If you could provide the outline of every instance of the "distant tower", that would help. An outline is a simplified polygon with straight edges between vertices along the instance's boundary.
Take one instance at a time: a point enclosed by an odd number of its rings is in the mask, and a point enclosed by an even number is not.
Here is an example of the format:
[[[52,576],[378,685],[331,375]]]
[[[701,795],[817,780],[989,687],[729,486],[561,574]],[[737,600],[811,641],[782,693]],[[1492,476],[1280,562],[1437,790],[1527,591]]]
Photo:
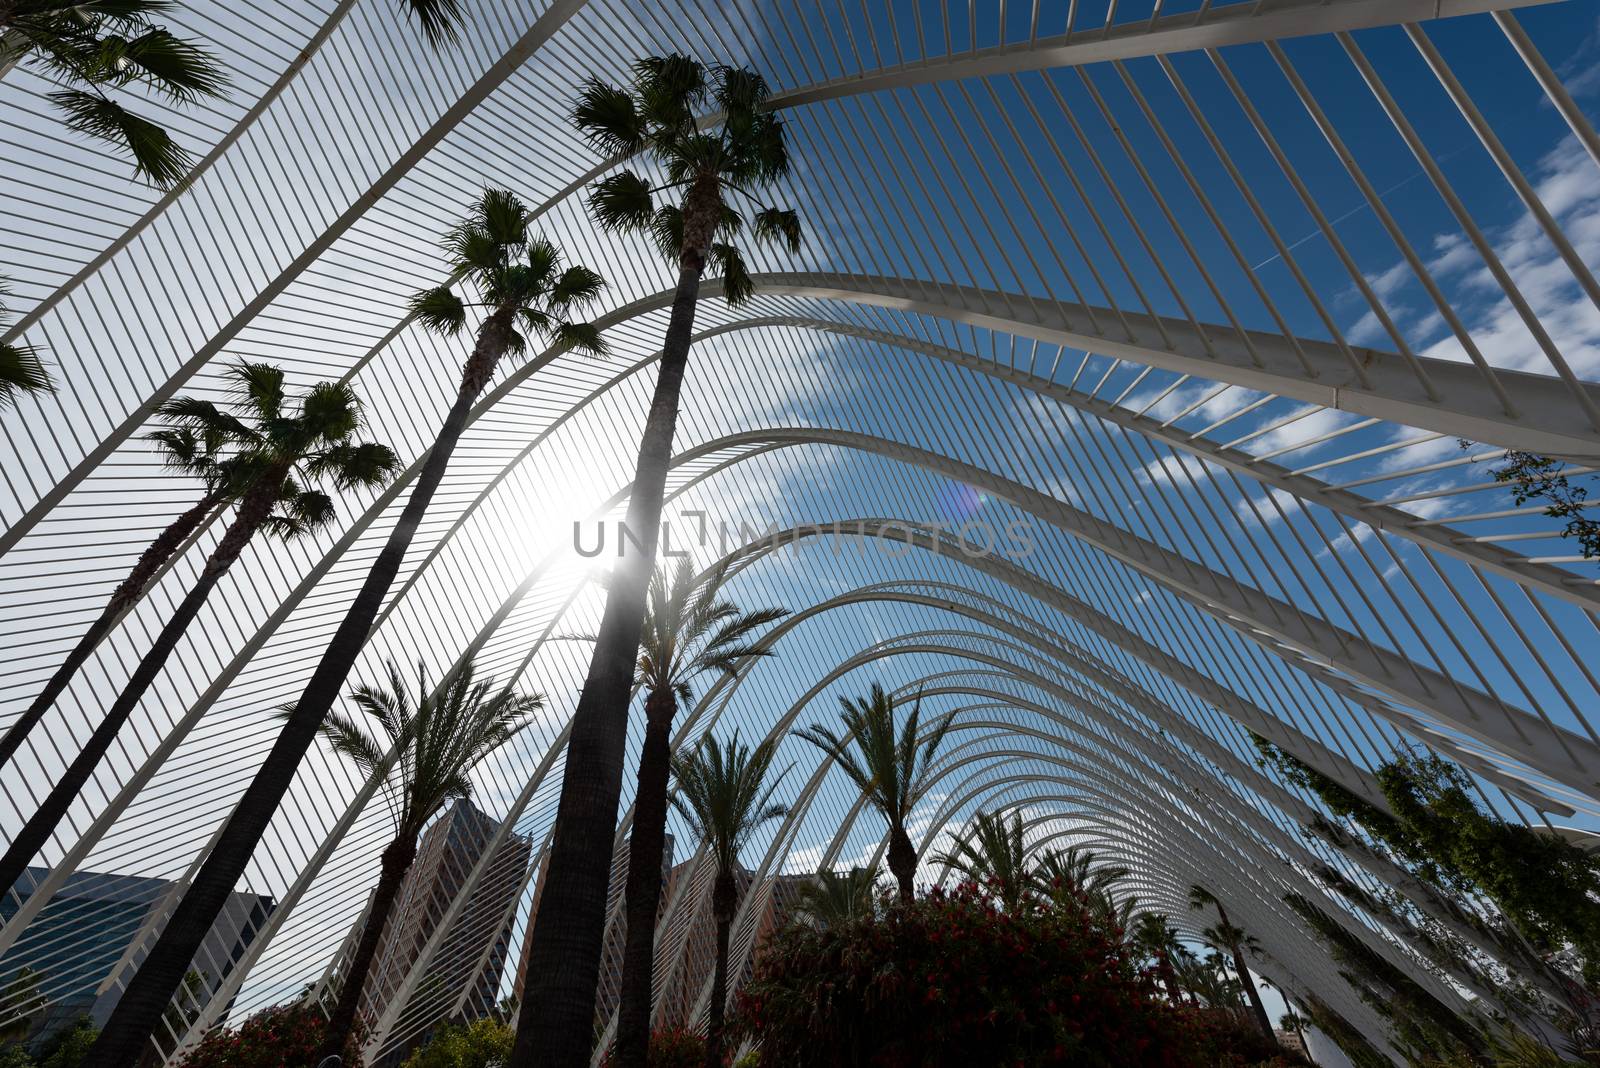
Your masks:
[[[420,840],[417,857],[402,886],[396,906],[387,921],[362,1002],[362,1014],[369,1024],[376,1022],[386,1010],[491,841],[500,823],[463,798],[428,828]],[[428,1016],[482,1017],[492,1011],[510,943],[510,905],[531,857],[532,844],[528,836],[509,834],[456,920],[444,946],[414,987],[413,1002],[425,997]],[[353,951],[364,921],[364,915],[353,927],[340,950],[339,969]]]

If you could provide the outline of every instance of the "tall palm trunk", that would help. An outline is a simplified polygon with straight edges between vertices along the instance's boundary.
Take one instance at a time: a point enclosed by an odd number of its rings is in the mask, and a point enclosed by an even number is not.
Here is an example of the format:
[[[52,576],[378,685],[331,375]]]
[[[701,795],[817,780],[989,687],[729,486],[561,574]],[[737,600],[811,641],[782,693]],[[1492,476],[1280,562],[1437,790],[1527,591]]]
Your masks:
[[[1238,941],[1234,941],[1230,947],[1236,971],[1244,988],[1253,1014],[1259,1026],[1268,1039],[1275,1039],[1275,1033],[1272,1027],[1262,999],[1245,962],[1242,946]],[[1217,906],[1219,919],[1225,928],[1232,928],[1223,905],[1218,901]]]
[[[115,1008],[85,1062],[106,1068],[131,1068],[235,886],[353,666],[466,425],[474,401],[489,380],[508,343],[514,311],[502,308],[485,320],[453,404],[426,459],[405,508],[266,759],[236,805],[225,830]]]
[[[717,202],[713,186],[710,204],[698,183],[685,202],[685,246],[652,402],[639,449],[626,522],[639,550],[620,561],[609,593],[586,680],[573,717],[548,870],[525,968],[531,980],[520,1007],[510,1068],[580,1065],[590,1058],[612,841],[623,774],[629,697],[659,533],[660,516],[682,383],[686,370],[699,290]]]
[[[651,692],[646,702],[646,729],[638,772],[638,782],[628,864],[625,906],[625,946],[616,1045],[617,1068],[647,1068],[652,1005],[654,935],[660,896],[671,751],[670,731],[677,704],[671,689]]]
[[[214,587],[241,554],[243,548],[272,510],[285,470],[268,477],[242,501],[239,513],[207,561],[200,576],[165,625],[84,747],[52,787],[49,794],[10,843],[0,863],[0,893],[14,885],[69,811],[112,743],[167,662],[190,623],[195,619]],[[193,954],[182,963],[186,970]]]
[[[914,882],[917,865],[917,857],[915,849],[903,825],[897,823],[891,827],[887,859],[890,870],[897,880],[901,904],[911,904],[914,900],[915,887]]]
[[[43,689],[0,739],[0,769],[8,764],[30,732],[36,727],[101,641],[109,634],[123,614],[137,602],[159,571],[220,502],[221,494],[209,494],[176,518],[146,548],[128,574],[115,590],[106,606],[47,682]]]
[[[706,1044],[706,1068],[723,1068],[723,1054],[727,989],[728,955],[731,924],[734,918],[737,904],[737,885],[731,872],[719,871],[713,889],[713,907],[716,926],[716,951]]]
[[[385,927],[405,878],[417,855],[417,834],[406,829],[385,850],[381,860],[380,873],[360,938],[341,982],[339,998],[329,1019],[322,1044],[311,1061],[319,1065],[326,1058],[342,1054],[353,1029],[369,974],[383,935]]]

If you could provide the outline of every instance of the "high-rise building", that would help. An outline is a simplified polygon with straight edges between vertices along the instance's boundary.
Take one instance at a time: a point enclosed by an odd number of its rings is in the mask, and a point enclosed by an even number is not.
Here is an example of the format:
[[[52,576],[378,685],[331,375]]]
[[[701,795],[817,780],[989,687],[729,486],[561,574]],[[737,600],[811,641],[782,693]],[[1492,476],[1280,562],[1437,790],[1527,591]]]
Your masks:
[[[408,873],[387,922],[367,982],[361,1010],[369,1023],[379,1019],[419,958],[438,925],[490,843],[500,824],[467,799],[460,799],[421,836],[416,859]],[[414,994],[436,999],[441,991],[448,995],[449,1005],[428,1004],[429,1011],[475,1018],[492,1010],[510,945],[510,905],[531,857],[532,844],[528,836],[509,833],[456,919],[443,951],[430,963]],[[364,914],[353,927],[340,951],[340,968],[352,953],[366,919]]]
[[[33,922],[0,960],[0,986],[31,985],[30,1004],[44,1004],[27,1022],[28,1034],[39,1040],[85,1016],[99,1027],[112,1014],[124,987],[154,941],[162,916],[176,902],[176,884],[162,879],[81,870],[70,875]],[[232,894],[194,960],[187,985],[187,1009],[197,1011],[233,969],[271,913],[274,903],[270,897],[236,892]],[[0,923],[9,921],[24,901],[49,873],[47,868],[30,867],[0,902]]]

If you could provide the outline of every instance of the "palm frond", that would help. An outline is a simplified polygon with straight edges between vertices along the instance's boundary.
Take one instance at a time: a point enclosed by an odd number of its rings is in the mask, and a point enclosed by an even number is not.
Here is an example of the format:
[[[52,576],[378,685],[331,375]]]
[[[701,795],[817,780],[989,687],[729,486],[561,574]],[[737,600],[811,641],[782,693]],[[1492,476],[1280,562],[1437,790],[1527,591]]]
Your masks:
[[[400,459],[389,447],[377,443],[366,442],[355,445],[340,444],[318,453],[306,461],[305,470],[313,478],[331,480],[334,486],[341,491],[357,488],[379,488],[386,485],[400,465]]]
[[[180,146],[163,127],[136,115],[115,101],[95,93],[73,89],[65,89],[49,93],[49,99],[66,114],[66,126],[74,131],[109,142],[133,158],[136,176],[146,177],[157,188],[170,189],[178,185],[193,169],[193,155]]]
[[[733,871],[743,846],[766,823],[787,815],[788,807],[771,799],[792,768],[768,780],[775,749],[774,739],[767,739],[753,749],[742,743],[736,730],[725,744],[709,734],[693,752],[674,755],[671,767],[678,786],[670,801],[715,858],[720,874]]]
[[[250,407],[252,417],[262,421],[276,419],[281,415],[285,393],[285,375],[281,368],[262,362],[243,361],[226,369],[225,374],[232,382],[234,391],[241,404]]]
[[[344,441],[360,428],[363,414],[363,404],[352,386],[347,383],[321,382],[312,386],[302,400],[299,421],[303,432],[310,441],[336,443]]]
[[[713,90],[713,97],[723,110],[730,113],[742,111],[751,112],[758,110],[768,97],[769,89],[765,79],[758,73],[747,69],[724,65],[716,68]]]
[[[693,129],[696,111],[706,99],[705,67],[688,57],[676,53],[663,56],[647,57],[636,62],[634,68],[638,110],[646,121],[673,131]]]
[[[637,174],[624,170],[602,179],[591,188],[588,201],[593,218],[604,231],[615,233],[641,231],[650,227],[656,214],[649,184]]]
[[[525,258],[530,280],[530,289],[536,291],[546,291],[551,289],[561,260],[561,252],[549,239],[541,236],[528,237],[525,248]]]
[[[442,336],[450,337],[459,333],[465,325],[466,309],[461,299],[447,285],[417,292],[409,302],[409,312],[424,328]]]
[[[660,254],[670,262],[677,263],[681,257],[684,235],[684,225],[682,211],[677,205],[664,205],[654,213],[647,228],[650,241],[654,244]]]
[[[133,38],[123,40],[119,52],[112,60],[116,66],[176,102],[192,103],[202,98],[222,96],[228,86],[228,76],[212,55],[192,42],[179,38],[163,28],[155,27]]]
[[[40,350],[32,345],[9,343],[0,343],[0,409],[14,403],[21,393],[51,392],[54,386],[39,356]]]
[[[599,328],[593,323],[561,323],[555,330],[553,339],[555,343],[573,351],[583,352],[596,357],[604,357],[609,354],[609,350]]]
[[[550,289],[550,301],[561,308],[581,308],[595,300],[603,291],[606,285],[605,280],[596,272],[580,265],[563,270]]]
[[[473,275],[481,276],[502,268],[505,264],[508,253],[507,247],[479,224],[465,223],[455,227],[445,235],[442,245],[452,265],[451,280],[459,281]]]
[[[482,192],[473,207],[474,225],[500,246],[518,246],[527,242],[528,212],[525,204],[515,193],[503,188],[489,187]]]
[[[285,496],[271,515],[263,523],[263,528],[286,541],[312,534],[333,522],[337,515],[333,502],[325,493],[313,490],[302,490]]]
[[[735,246],[725,243],[712,243],[709,251],[712,259],[721,270],[723,298],[729,306],[736,307],[743,304],[755,295],[755,285],[749,273],[742,254]]]
[[[400,796],[398,819],[403,831],[418,831],[446,802],[471,795],[471,770],[491,752],[508,742],[544,708],[544,697],[497,688],[493,679],[477,679],[474,661],[470,657],[437,686],[431,685],[425,663],[418,662],[415,684],[408,682],[395,662],[388,663],[388,687],[362,686],[352,692],[351,699],[360,709],[377,718],[398,752],[391,778]]]
[[[596,148],[610,156],[629,156],[643,147],[646,127],[634,104],[633,98],[627,91],[592,78],[584,82],[573,112],[573,121]]]
[[[415,19],[425,39],[432,48],[440,49],[456,42],[464,19],[461,0],[401,0],[409,15]]]
[[[212,402],[189,396],[180,396],[163,403],[156,411],[156,416],[171,427],[192,432],[198,436],[242,442],[249,441],[258,436],[252,427],[231,413]]]
[[[792,253],[798,253],[801,247],[802,237],[798,213],[792,209],[778,209],[769,207],[757,212],[754,219],[754,234],[758,241],[778,243]]]

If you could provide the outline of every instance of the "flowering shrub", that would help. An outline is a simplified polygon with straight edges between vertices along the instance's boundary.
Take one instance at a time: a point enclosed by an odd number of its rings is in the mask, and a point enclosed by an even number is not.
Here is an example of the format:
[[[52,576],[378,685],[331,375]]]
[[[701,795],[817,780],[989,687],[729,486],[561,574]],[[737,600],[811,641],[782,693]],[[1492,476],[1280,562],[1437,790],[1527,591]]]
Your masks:
[[[705,1037],[686,1029],[674,1027],[653,1032],[650,1039],[648,1062],[650,1068],[703,1068],[706,1060]],[[612,1061],[609,1051],[602,1063],[602,1068],[610,1068]]]
[[[1184,1019],[1195,1047],[1195,1063],[1198,1068],[1302,1068],[1310,1063],[1303,1057],[1280,1047],[1275,1040],[1268,1039],[1254,1022],[1241,1014],[1215,1009],[1186,1009],[1178,1010]]]
[[[740,999],[739,1023],[761,1049],[763,1062],[803,1068],[839,1065],[881,1068],[1003,1065],[1146,1066],[1150,1068],[1193,1068],[1195,1043],[1186,1017],[1155,997],[1150,979],[1140,972],[1131,954],[1096,921],[1084,902],[1066,894],[1053,905],[1027,896],[1013,910],[1001,910],[991,896],[968,884],[950,893],[935,891],[911,904],[824,931],[794,924],[773,935]]]
[[[313,1068],[313,1057],[323,1036],[327,1020],[318,1007],[302,1003],[292,1003],[274,1007],[252,1015],[236,1027],[213,1030],[180,1063],[181,1068]],[[361,1048],[364,1037],[359,1024],[344,1052],[344,1068],[358,1068],[362,1065]]]

